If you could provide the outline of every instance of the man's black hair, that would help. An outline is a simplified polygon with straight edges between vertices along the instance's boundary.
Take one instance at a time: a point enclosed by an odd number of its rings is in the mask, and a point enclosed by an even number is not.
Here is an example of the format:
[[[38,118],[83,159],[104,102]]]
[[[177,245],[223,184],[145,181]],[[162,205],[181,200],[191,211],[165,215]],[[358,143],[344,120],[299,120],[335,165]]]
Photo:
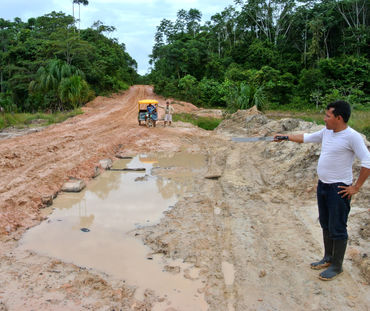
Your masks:
[[[345,101],[340,100],[331,103],[327,105],[326,109],[329,110],[330,108],[334,108],[333,113],[335,117],[340,116],[342,117],[344,122],[347,123],[350,117],[351,113],[351,109],[349,103]]]

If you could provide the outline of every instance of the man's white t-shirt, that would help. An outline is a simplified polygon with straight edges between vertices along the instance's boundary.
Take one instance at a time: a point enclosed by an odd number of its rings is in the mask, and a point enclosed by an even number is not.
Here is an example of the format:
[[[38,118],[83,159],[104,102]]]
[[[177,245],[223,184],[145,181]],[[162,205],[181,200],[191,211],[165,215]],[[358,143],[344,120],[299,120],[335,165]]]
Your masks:
[[[352,184],[353,179],[352,172],[352,167],[355,156],[360,159],[362,167],[370,168],[370,153],[365,144],[363,139],[360,134],[348,126],[345,130],[338,132],[324,128],[317,132],[310,134],[304,134],[304,143],[321,143],[322,147],[317,169],[317,173],[320,180],[324,183],[335,183],[342,182],[348,185]]]

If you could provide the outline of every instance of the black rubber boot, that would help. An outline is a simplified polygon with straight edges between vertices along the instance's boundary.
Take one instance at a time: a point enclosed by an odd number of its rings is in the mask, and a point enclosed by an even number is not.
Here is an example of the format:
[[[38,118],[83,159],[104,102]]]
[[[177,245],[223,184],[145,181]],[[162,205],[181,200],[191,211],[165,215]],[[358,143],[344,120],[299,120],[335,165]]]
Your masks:
[[[328,269],[327,269],[321,273],[320,272],[319,279],[327,281],[332,280],[336,278],[337,276],[343,272],[342,265],[344,257],[345,252],[346,250],[347,240],[334,240],[333,247],[333,255],[332,262]]]
[[[329,231],[323,230],[324,251],[324,257],[319,261],[311,263],[311,268],[317,270],[319,270],[330,266],[332,258],[333,250],[333,241],[329,236]]]

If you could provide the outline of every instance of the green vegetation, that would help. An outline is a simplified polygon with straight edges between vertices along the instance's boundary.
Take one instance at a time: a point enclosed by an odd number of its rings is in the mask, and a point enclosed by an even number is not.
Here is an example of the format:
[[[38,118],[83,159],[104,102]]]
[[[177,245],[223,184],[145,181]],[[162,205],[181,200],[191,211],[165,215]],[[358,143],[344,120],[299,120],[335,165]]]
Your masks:
[[[22,128],[40,126],[40,125],[44,126],[56,123],[62,122],[69,118],[83,113],[81,109],[79,108],[66,112],[58,112],[50,114],[44,113],[38,113],[34,114],[28,113],[10,113],[0,114],[0,130],[1,130],[7,127],[11,127]],[[36,121],[36,123],[32,123]]]
[[[313,122],[317,124],[324,124],[324,112],[319,112],[316,110],[313,109],[304,111],[294,110],[286,111],[288,110],[280,110],[282,111],[273,110],[265,111],[265,114],[270,118],[288,118],[286,117],[298,118],[306,121]],[[369,141],[370,139],[370,109],[366,111],[352,111],[350,119],[348,123],[352,128],[362,133],[366,136]]]
[[[97,21],[88,29],[77,28],[75,17],[55,12],[23,22],[19,17],[10,22],[0,18],[0,104],[8,113],[66,111],[80,107],[97,95],[104,95],[126,89],[134,83],[153,84],[157,94],[191,102],[202,107],[221,107],[230,112],[256,105],[261,110],[304,111],[305,118],[312,118],[331,101],[343,99],[350,103],[354,113],[349,125],[369,135],[370,87],[370,2],[365,0],[310,0],[302,2],[291,0],[252,1],[234,0],[233,4],[211,17],[210,21],[202,22],[202,13],[196,9],[178,11],[176,20],[163,19],[158,26],[150,60],[153,71],[141,78],[136,72],[137,64],[126,51],[125,46],[106,36],[116,29]],[[193,117],[191,122],[202,127],[213,128],[212,121]],[[87,0],[72,0],[79,7],[89,4]],[[7,113],[8,119],[1,124],[11,124],[11,118]]]
[[[207,130],[212,130],[218,126],[222,120],[220,119],[209,117],[204,117],[196,116],[192,114],[185,113],[181,113],[179,114],[174,114],[173,117],[173,121],[178,121],[187,122],[204,129]]]
[[[126,89],[135,82],[138,76],[136,72],[137,64],[126,51],[124,44],[119,44],[116,39],[109,38],[105,35],[115,30],[114,27],[106,26],[99,21],[94,23],[89,29],[77,29],[74,17],[60,13],[52,12],[49,14],[35,18],[31,18],[24,22],[16,17],[13,22],[0,18],[0,106],[4,108],[6,112],[16,112],[65,111],[78,108],[97,95],[106,94]],[[73,3],[79,6],[88,4],[87,0],[74,0]]]
[[[230,111],[248,108],[255,104],[261,109],[300,110],[322,109],[331,101],[341,99],[349,101],[355,111],[370,109],[370,63],[369,59],[370,29],[370,2],[365,0],[325,0],[300,2],[295,0],[249,1],[235,0],[233,4],[211,17],[211,21],[201,22],[202,14],[198,9],[180,10],[175,21],[163,19],[157,28],[154,45],[151,56],[152,72],[145,77],[147,83],[154,84],[156,92],[167,97],[174,97],[204,107],[222,106]]]

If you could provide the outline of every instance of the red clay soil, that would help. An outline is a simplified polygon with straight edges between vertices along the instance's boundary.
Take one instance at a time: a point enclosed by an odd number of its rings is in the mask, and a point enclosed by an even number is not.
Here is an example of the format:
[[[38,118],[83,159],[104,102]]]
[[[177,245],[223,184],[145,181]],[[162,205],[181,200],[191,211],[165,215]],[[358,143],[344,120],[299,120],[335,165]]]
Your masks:
[[[113,159],[117,153],[128,155],[134,155],[140,152],[168,150],[177,150],[181,144],[181,140],[187,135],[192,135],[193,129],[176,130],[159,124],[157,128],[148,129],[144,126],[139,126],[137,120],[137,100],[148,98],[157,99],[163,108],[165,104],[165,99],[154,94],[151,86],[132,86],[128,91],[109,97],[98,97],[83,108],[84,114],[69,119],[62,123],[50,126],[39,132],[0,141],[0,236],[2,240],[19,235],[27,228],[41,221],[40,208],[45,206],[50,197],[55,197],[64,183],[72,177],[83,179],[87,181],[91,179],[101,159],[109,158]],[[188,112],[198,110],[195,106],[182,102],[174,105],[175,112]],[[159,117],[163,116],[163,109],[159,109]]]

